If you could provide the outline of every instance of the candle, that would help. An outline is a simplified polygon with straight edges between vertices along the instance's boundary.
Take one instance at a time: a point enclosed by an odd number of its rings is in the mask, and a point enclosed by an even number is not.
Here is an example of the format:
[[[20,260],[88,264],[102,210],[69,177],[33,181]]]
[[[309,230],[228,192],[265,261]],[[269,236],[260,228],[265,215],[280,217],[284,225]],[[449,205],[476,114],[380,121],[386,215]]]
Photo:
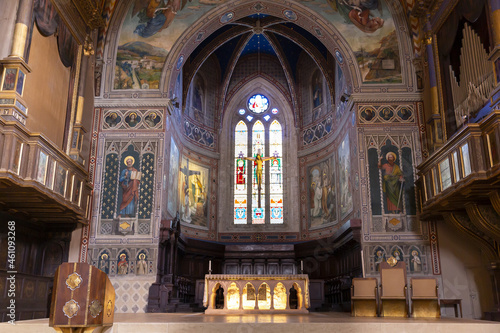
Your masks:
[[[301,260],[301,272],[303,272],[303,260]]]
[[[211,260],[209,260],[209,271],[211,271]]]

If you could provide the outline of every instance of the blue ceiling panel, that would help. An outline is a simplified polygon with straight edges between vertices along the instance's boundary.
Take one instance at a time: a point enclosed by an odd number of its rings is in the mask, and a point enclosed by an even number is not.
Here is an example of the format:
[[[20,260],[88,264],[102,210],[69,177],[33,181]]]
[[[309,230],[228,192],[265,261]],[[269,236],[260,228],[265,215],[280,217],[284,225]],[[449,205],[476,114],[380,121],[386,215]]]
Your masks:
[[[241,55],[242,56],[243,56],[256,53],[262,53],[269,54],[275,56],[277,56],[274,50],[271,45],[267,39],[264,35],[259,35],[255,34],[249,41],[245,47]]]

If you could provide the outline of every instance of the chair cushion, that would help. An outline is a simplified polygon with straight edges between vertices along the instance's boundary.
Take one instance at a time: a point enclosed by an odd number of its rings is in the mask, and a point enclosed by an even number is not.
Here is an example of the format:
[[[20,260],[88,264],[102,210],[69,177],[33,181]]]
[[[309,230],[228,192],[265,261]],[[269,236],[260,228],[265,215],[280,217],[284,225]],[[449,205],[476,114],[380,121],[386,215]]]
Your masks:
[[[372,278],[355,278],[352,280],[353,290],[353,298],[364,299],[373,299],[377,296],[375,291],[377,284],[377,280]]]
[[[405,288],[406,284],[405,273],[404,268],[393,268],[389,269],[382,269],[381,271],[382,297],[387,298],[387,297],[392,298],[400,297],[404,298],[406,297]]]
[[[412,299],[437,299],[438,297],[436,288],[437,284],[436,279],[432,278],[421,278],[417,279],[411,279],[412,293]]]

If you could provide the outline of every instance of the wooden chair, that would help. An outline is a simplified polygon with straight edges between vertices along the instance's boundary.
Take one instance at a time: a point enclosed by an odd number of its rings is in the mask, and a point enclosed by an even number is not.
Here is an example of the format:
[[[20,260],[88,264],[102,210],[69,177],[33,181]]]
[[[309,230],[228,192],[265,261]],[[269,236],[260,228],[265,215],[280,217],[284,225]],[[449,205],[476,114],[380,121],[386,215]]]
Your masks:
[[[440,310],[437,281],[433,278],[411,278],[410,282],[411,296],[411,315],[418,318],[425,317],[440,318]]]
[[[359,316],[374,317],[378,316],[378,293],[377,278],[353,278],[351,288],[351,316]]]
[[[406,268],[405,262],[399,261],[393,267],[386,262],[381,262],[379,267],[381,280],[380,291],[380,315],[386,317],[408,317],[407,285]]]

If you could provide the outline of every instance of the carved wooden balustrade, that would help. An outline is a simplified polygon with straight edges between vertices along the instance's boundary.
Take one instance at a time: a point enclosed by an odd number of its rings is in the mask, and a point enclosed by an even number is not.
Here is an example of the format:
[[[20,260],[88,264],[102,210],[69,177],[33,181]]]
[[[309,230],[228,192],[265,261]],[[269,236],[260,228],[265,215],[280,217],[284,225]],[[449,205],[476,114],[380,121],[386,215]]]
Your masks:
[[[29,132],[17,122],[0,120],[0,210],[8,212],[13,215],[22,214],[22,217],[41,222],[54,223],[66,223],[73,226],[78,222],[86,224],[88,220],[91,189],[88,179],[88,173],[84,168],[73,160],[53,143],[41,134]]]

